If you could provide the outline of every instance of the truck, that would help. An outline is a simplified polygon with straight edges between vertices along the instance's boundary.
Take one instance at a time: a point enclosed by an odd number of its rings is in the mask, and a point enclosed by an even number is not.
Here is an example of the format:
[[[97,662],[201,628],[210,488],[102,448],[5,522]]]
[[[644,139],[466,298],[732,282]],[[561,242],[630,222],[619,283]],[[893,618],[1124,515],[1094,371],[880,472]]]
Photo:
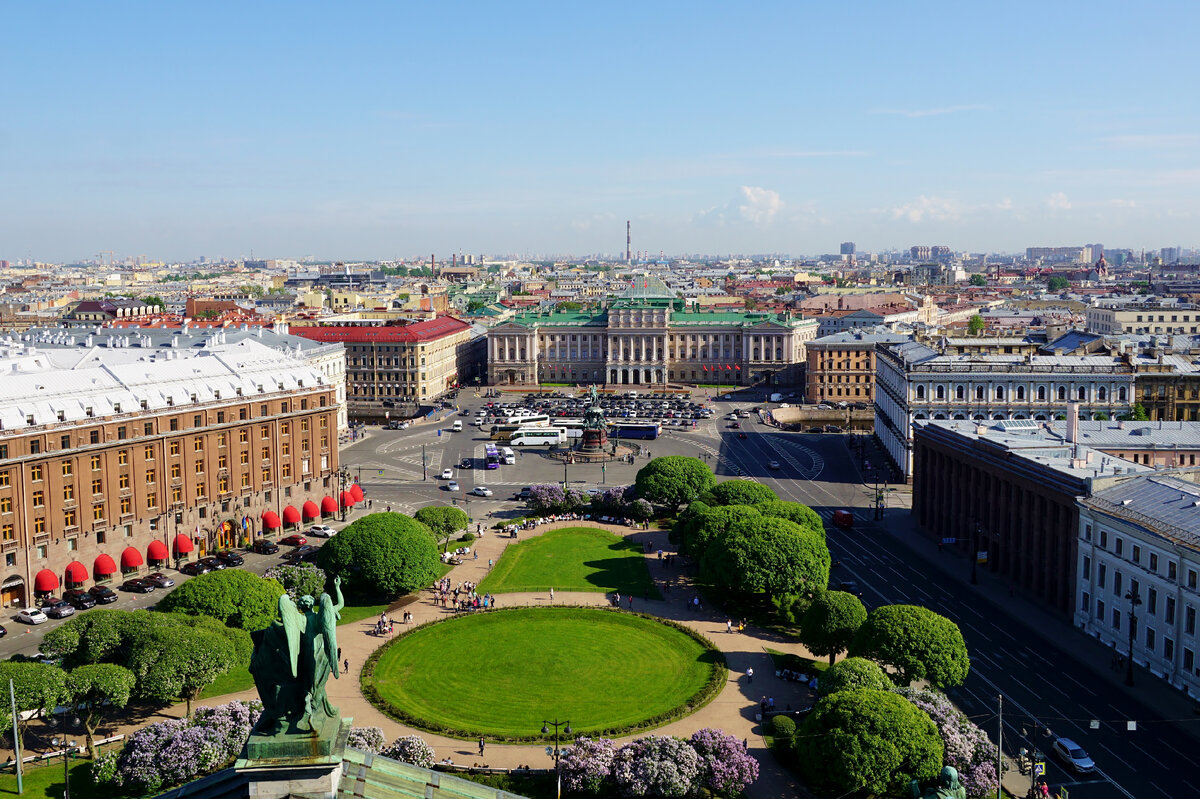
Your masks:
[[[783,399],[783,393],[772,393],[769,397],[769,401],[775,403],[781,402]]]

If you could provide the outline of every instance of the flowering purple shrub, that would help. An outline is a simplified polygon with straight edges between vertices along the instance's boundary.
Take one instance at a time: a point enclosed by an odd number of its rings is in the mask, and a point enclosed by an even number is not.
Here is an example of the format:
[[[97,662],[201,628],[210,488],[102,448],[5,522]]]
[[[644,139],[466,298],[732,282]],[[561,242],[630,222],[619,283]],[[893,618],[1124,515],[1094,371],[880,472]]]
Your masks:
[[[593,503],[599,506],[599,509],[605,512],[618,512],[625,504],[625,487],[614,487],[606,490],[601,494],[596,496]]]
[[[553,512],[564,505],[565,494],[561,486],[552,484],[532,485],[528,502],[531,510],[542,512]]]
[[[996,786],[996,747],[982,730],[957,709],[945,696],[934,691],[909,688],[897,688],[896,692],[927,713],[935,724],[944,743],[944,764],[956,768],[968,797],[982,797],[994,791]]]
[[[376,754],[380,753],[385,743],[384,733],[380,727],[352,727],[348,733],[347,746],[363,751]]]
[[[618,790],[625,796],[682,797],[689,794],[697,787],[701,771],[701,758],[687,741],[678,738],[649,736],[621,746],[613,756],[612,775]]]
[[[694,733],[688,741],[701,760],[700,784],[718,795],[732,797],[737,795],[755,781],[759,774],[759,764],[746,750],[742,742],[720,730],[705,728]]]
[[[608,739],[592,739],[581,737],[576,740],[574,745],[565,749],[559,763],[560,775],[569,792],[599,794],[609,781],[615,750],[613,742]]]
[[[435,762],[435,752],[423,739],[415,735],[400,737],[394,740],[379,753],[384,757],[390,758],[423,768],[432,768]]]
[[[637,499],[625,506],[624,514],[635,520],[642,521],[650,519],[653,515],[653,507],[651,503],[644,499]]]

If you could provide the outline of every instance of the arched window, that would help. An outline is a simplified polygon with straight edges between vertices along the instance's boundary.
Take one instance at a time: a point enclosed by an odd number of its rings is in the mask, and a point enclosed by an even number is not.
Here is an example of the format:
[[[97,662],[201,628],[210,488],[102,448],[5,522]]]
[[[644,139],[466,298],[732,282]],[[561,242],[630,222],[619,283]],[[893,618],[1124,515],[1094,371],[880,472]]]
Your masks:
[[[977,400],[983,400],[985,397],[985,390],[983,386],[977,386],[975,394]]]
[[[993,419],[998,420],[1003,420],[1007,418],[1005,414],[1000,413],[996,413],[995,415],[994,413]]]
[[[1037,397],[1039,401],[1046,401],[1046,386],[1039,386],[1037,390]]]
[[[945,389],[944,385],[938,385],[936,388],[936,399],[941,400],[945,399]]]
[[[1080,386],[1077,391],[1077,398],[1082,401],[1086,399],[1086,386]]]
[[[965,390],[964,386],[960,385],[956,387],[956,399],[961,400],[965,399]]]
[[[982,421],[986,420],[986,415],[984,414],[974,414],[973,419],[977,421]]]
[[[1045,421],[1046,419],[1046,415],[1044,414],[1038,413],[1040,414],[1035,415],[1034,419],[1040,421]]]
[[[914,415],[914,420],[923,420],[927,418],[925,413],[917,413],[915,414]]]
[[[934,414],[934,419],[939,420],[945,420],[947,416],[943,413],[939,412],[939,413]]]
[[[1025,414],[1019,413],[1013,416],[1014,419],[1026,419],[1027,417]]]
[[[1065,387],[1060,386],[1057,390],[1057,396],[1058,400],[1062,401],[1066,401],[1066,391]]]
[[[1097,396],[1099,401],[1106,401],[1107,397],[1107,392],[1105,387],[1099,387],[1097,391]]]
[[[1016,400],[1025,400],[1025,390],[1024,386],[1018,386],[1016,390]]]
[[[963,413],[959,412],[954,414],[953,419],[958,420],[965,420],[967,416]]]
[[[925,399],[925,386],[919,384],[916,388],[916,398],[921,400]]]
[[[1004,400],[1004,386],[997,386],[995,390],[995,396],[997,400]]]

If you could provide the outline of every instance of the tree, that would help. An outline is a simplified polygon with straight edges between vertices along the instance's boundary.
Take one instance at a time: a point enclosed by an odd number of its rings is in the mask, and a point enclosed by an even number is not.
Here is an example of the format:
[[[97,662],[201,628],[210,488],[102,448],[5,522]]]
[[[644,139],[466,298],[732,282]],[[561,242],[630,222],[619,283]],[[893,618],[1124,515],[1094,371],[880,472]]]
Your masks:
[[[912,605],[888,605],[873,609],[854,637],[849,650],[851,655],[869,658],[895,670],[897,684],[908,685],[914,680],[923,679],[942,689],[958,686],[964,682],[969,670],[969,656],[960,630],[954,622],[924,607]]]
[[[946,696],[935,691],[900,688],[895,691],[930,716],[937,728],[944,747],[944,764],[956,768],[968,797],[988,797],[996,784],[997,748],[989,739],[986,733],[954,706]]]
[[[141,298],[142,302],[147,305],[160,307],[160,309],[165,308],[165,302],[160,296],[150,295]]]
[[[458,535],[459,531],[466,529],[469,523],[469,518],[465,512],[457,507],[445,506],[427,506],[420,509],[415,513],[414,518],[429,528],[437,542],[441,544],[443,552],[450,540]]]
[[[840,691],[822,698],[798,730],[793,740],[802,773],[809,786],[820,794],[833,797],[848,795],[900,795],[912,779],[925,780],[933,777],[941,770],[944,748],[936,727],[928,715],[903,698],[891,692],[867,689]]]
[[[700,784],[719,796],[728,797],[738,796],[758,778],[759,768],[757,760],[750,756],[742,742],[718,729],[704,728],[696,732],[689,738],[689,742],[701,760]]]
[[[970,275],[969,284],[970,286],[983,287],[987,285],[987,279],[985,275],[979,273]]]
[[[738,521],[716,537],[708,547],[701,560],[700,571],[702,579],[717,586],[744,594],[764,593],[771,597],[787,594],[808,594],[824,588],[828,583],[831,558],[823,538],[812,531],[784,519],[760,517],[756,519]]]
[[[114,664],[95,664],[78,667],[67,674],[66,689],[70,702],[78,711],[85,730],[87,751],[94,757],[98,754],[95,749],[95,733],[105,712],[109,710],[120,710],[127,705],[136,684],[136,679],[133,673],[122,666]]]
[[[1051,277],[1047,282],[1047,287],[1050,292],[1060,292],[1066,289],[1071,285],[1068,279],[1064,277]]]
[[[974,335],[980,335],[985,328],[986,324],[980,314],[976,314],[969,318],[968,327],[969,332]]]
[[[44,653],[61,659],[66,668],[74,668],[80,665],[108,662],[123,662],[127,660],[130,646],[140,630],[148,628],[154,620],[153,614],[97,608],[83,614],[76,615],[60,626],[46,633],[41,648]]]
[[[575,740],[574,744],[564,749],[559,765],[562,780],[569,792],[594,795],[600,795],[608,785],[611,775],[612,764],[616,749],[612,741],[608,739],[591,739],[581,736]]]
[[[818,691],[821,698],[841,691],[859,689],[892,690],[894,685],[878,664],[865,658],[847,657],[829,667],[822,673],[818,682]]]
[[[678,543],[681,552],[697,560],[702,559],[705,553],[714,540],[735,525],[761,520],[761,516],[755,508],[743,505],[730,505],[714,507],[702,506],[701,510],[686,521],[679,524],[680,530],[680,539]],[[692,503],[687,510],[691,511],[692,507],[702,503]]]
[[[1109,415],[1105,412],[1100,411],[1093,414],[1093,419],[1097,421],[1106,421],[1110,419]]]
[[[823,539],[825,536],[825,528],[822,518],[810,507],[801,503],[776,500],[756,503],[754,507],[764,516],[774,517],[786,519],[820,534]]]
[[[867,613],[861,601],[855,595],[841,591],[825,591],[817,596],[802,617],[800,624],[800,641],[815,655],[829,657],[831,667],[837,655],[848,647],[857,631],[867,618]]]
[[[580,302],[568,301],[557,303],[556,310],[566,312],[580,311],[583,307]]]
[[[210,616],[229,626],[247,630],[256,630],[266,628],[276,616],[279,597],[285,592],[281,583],[238,569],[224,569],[197,576],[181,584],[160,600],[157,608],[161,611]]]
[[[384,757],[401,761],[422,768],[432,768],[435,762],[435,750],[421,738],[415,735],[399,737],[383,748],[380,754]]]
[[[709,493],[719,505],[754,505],[759,502],[778,501],[778,497],[773,490],[763,484],[741,480],[729,480],[715,486]]]
[[[669,736],[658,737],[651,736],[632,741],[618,748],[614,755],[612,765],[612,777],[620,793],[627,796],[680,797],[689,795],[697,786],[701,770],[701,758],[687,741]]]
[[[639,496],[657,504],[665,505],[676,509],[694,500],[714,487],[716,481],[711,469],[699,459],[685,456],[666,456],[653,459],[637,473],[635,483]]]
[[[1119,415],[1117,419],[1124,421],[1150,421],[1149,417],[1143,405],[1139,402],[1134,404],[1130,412]]]
[[[342,530],[319,550],[317,562],[330,576],[341,576],[343,587],[361,596],[390,599],[431,584],[440,574],[436,542],[428,527],[410,517],[396,513],[377,513],[361,518]]]
[[[182,697],[186,702],[186,715],[191,716],[193,703],[204,689],[217,677],[240,665],[238,654],[229,639],[216,630],[204,627],[188,627],[181,625],[173,628],[161,627],[152,631],[133,652],[129,665],[138,682],[137,691],[142,698],[167,703]]]
[[[470,300],[467,305],[466,310],[466,314],[475,314],[487,307],[487,303],[481,300]]]
[[[274,580],[279,583],[293,600],[306,595],[316,598],[324,593],[327,577],[323,570],[310,563],[302,562],[294,564],[287,563],[268,569],[264,574],[264,578]]]
[[[11,679],[18,715],[17,734],[23,742],[25,729],[32,717],[49,716],[67,697],[66,674],[61,667],[36,662],[0,661],[0,685],[6,689]],[[9,702],[0,702],[0,723],[11,730],[12,720]],[[31,717],[21,718],[25,713],[32,713]]]

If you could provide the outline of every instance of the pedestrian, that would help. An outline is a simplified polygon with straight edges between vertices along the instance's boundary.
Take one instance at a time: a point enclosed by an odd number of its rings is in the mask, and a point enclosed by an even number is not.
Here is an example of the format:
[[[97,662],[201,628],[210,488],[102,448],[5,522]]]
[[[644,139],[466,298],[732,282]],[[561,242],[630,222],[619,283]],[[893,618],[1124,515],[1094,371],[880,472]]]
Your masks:
[[[628,598],[628,609],[632,610],[633,606],[633,597],[631,593]]]
[[[474,553],[474,560],[477,561],[478,561],[478,553],[477,549]]]
[[[764,717],[768,709],[768,700],[765,695],[760,698],[760,712]]]
[[[349,663],[348,658],[347,658],[343,660],[344,674],[348,674]]]
[[[739,622],[738,628],[738,632],[740,633],[744,632],[745,626],[745,621],[743,620]]]
[[[754,671],[752,667],[748,667],[746,670],[747,683],[752,683],[753,681]]]
[[[549,593],[551,603],[552,602],[554,601],[554,591],[553,587],[551,587]]]
[[[726,631],[727,633],[731,633],[733,628],[732,625],[732,621],[729,619],[727,619],[726,626]]]
[[[482,736],[479,740],[478,745],[479,753],[480,757],[483,757],[485,748],[485,741]]]
[[[773,696],[767,698],[767,707],[768,711],[775,711],[775,700]]]
[[[336,656],[338,660],[342,660],[342,651],[341,647],[337,647],[337,654]]]
[[[490,572],[493,566],[493,559],[489,559],[488,562],[488,568],[489,572]]]

